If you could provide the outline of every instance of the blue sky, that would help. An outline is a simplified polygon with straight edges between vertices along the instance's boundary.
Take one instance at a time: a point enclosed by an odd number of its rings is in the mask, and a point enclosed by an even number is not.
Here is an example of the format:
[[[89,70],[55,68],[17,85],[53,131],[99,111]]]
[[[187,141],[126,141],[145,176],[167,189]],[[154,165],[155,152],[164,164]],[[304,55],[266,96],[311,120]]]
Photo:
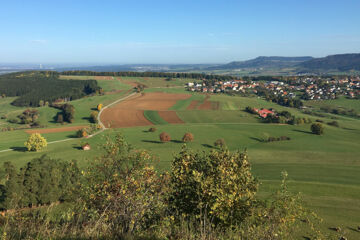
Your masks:
[[[322,57],[330,54],[360,52],[360,0],[263,0],[241,1],[183,0],[179,1],[171,0],[156,1],[146,0],[120,0],[116,1],[104,0],[69,0],[24,1],[13,0],[0,2],[0,63],[20,62],[37,63],[99,63],[103,64],[146,63],[221,63],[236,60],[244,60],[259,56],[309,56]]]

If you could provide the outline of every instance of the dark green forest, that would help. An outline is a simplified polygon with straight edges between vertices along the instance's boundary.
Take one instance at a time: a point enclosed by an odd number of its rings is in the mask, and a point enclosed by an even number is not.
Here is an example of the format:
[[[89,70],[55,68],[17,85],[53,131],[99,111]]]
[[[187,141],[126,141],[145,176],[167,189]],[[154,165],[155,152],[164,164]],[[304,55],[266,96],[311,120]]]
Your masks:
[[[36,107],[40,106],[40,102],[47,102],[50,104],[55,101],[60,99],[63,100],[73,100],[78,99],[87,95],[95,93],[100,90],[96,80],[86,80],[82,81],[76,80],[60,80],[58,72],[45,71],[47,72],[30,72],[11,74],[0,76],[0,95],[4,95],[10,97],[18,96],[18,98],[11,103],[16,106]]]
[[[184,78],[199,79],[230,80],[237,79],[237,77],[225,75],[211,75],[203,73],[187,73],[165,72],[134,72],[130,71],[118,72],[104,72],[84,71],[65,71],[60,73],[63,75],[67,75],[86,76],[115,76],[138,77],[153,77],[176,78]]]

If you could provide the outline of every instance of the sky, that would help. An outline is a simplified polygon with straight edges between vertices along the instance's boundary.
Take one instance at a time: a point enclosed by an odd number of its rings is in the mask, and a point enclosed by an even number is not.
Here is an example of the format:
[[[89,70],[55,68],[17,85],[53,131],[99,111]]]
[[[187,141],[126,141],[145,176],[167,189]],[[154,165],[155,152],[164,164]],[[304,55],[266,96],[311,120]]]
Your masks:
[[[224,63],[232,61],[245,60],[259,56],[307,56],[322,57],[333,54],[360,52],[360,0],[223,0],[219,1],[205,0],[87,0],[22,0],[0,0],[0,63],[84,63],[111,64],[152,63],[156,64],[201,63]]]

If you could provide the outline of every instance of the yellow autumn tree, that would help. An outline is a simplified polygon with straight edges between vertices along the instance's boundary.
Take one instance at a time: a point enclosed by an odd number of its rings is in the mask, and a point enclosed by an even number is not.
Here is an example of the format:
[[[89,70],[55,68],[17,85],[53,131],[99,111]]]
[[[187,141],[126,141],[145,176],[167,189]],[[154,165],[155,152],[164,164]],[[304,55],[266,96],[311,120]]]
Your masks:
[[[47,140],[38,133],[35,133],[31,134],[27,141],[24,144],[28,151],[39,151],[43,149],[47,146]]]
[[[97,110],[100,111],[102,109],[103,105],[103,103],[102,105],[101,103],[97,105]]]

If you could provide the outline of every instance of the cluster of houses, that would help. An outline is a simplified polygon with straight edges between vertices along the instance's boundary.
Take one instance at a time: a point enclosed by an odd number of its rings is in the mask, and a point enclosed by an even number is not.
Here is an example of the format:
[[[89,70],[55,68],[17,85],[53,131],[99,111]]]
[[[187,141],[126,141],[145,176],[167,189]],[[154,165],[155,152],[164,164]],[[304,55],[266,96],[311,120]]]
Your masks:
[[[298,77],[292,81],[246,81],[242,80],[222,81],[215,81],[211,86],[203,80],[201,83],[193,82],[187,83],[187,89],[194,92],[213,93],[236,92],[245,93],[245,92],[259,95],[259,89],[264,90],[274,95],[291,98],[297,97],[307,100],[319,100],[334,99],[339,95],[345,95],[351,98],[359,97],[360,93],[360,77],[347,77],[339,79],[316,77]]]
[[[189,82],[187,85],[189,91],[197,92],[210,93],[220,93],[232,91],[240,91],[245,92],[245,89],[254,89],[257,85],[258,87],[258,83],[254,82],[248,83],[247,81],[239,80],[234,80],[230,81],[218,81],[214,82],[214,85],[210,86],[210,87],[205,84],[205,82],[199,83],[193,82]]]

